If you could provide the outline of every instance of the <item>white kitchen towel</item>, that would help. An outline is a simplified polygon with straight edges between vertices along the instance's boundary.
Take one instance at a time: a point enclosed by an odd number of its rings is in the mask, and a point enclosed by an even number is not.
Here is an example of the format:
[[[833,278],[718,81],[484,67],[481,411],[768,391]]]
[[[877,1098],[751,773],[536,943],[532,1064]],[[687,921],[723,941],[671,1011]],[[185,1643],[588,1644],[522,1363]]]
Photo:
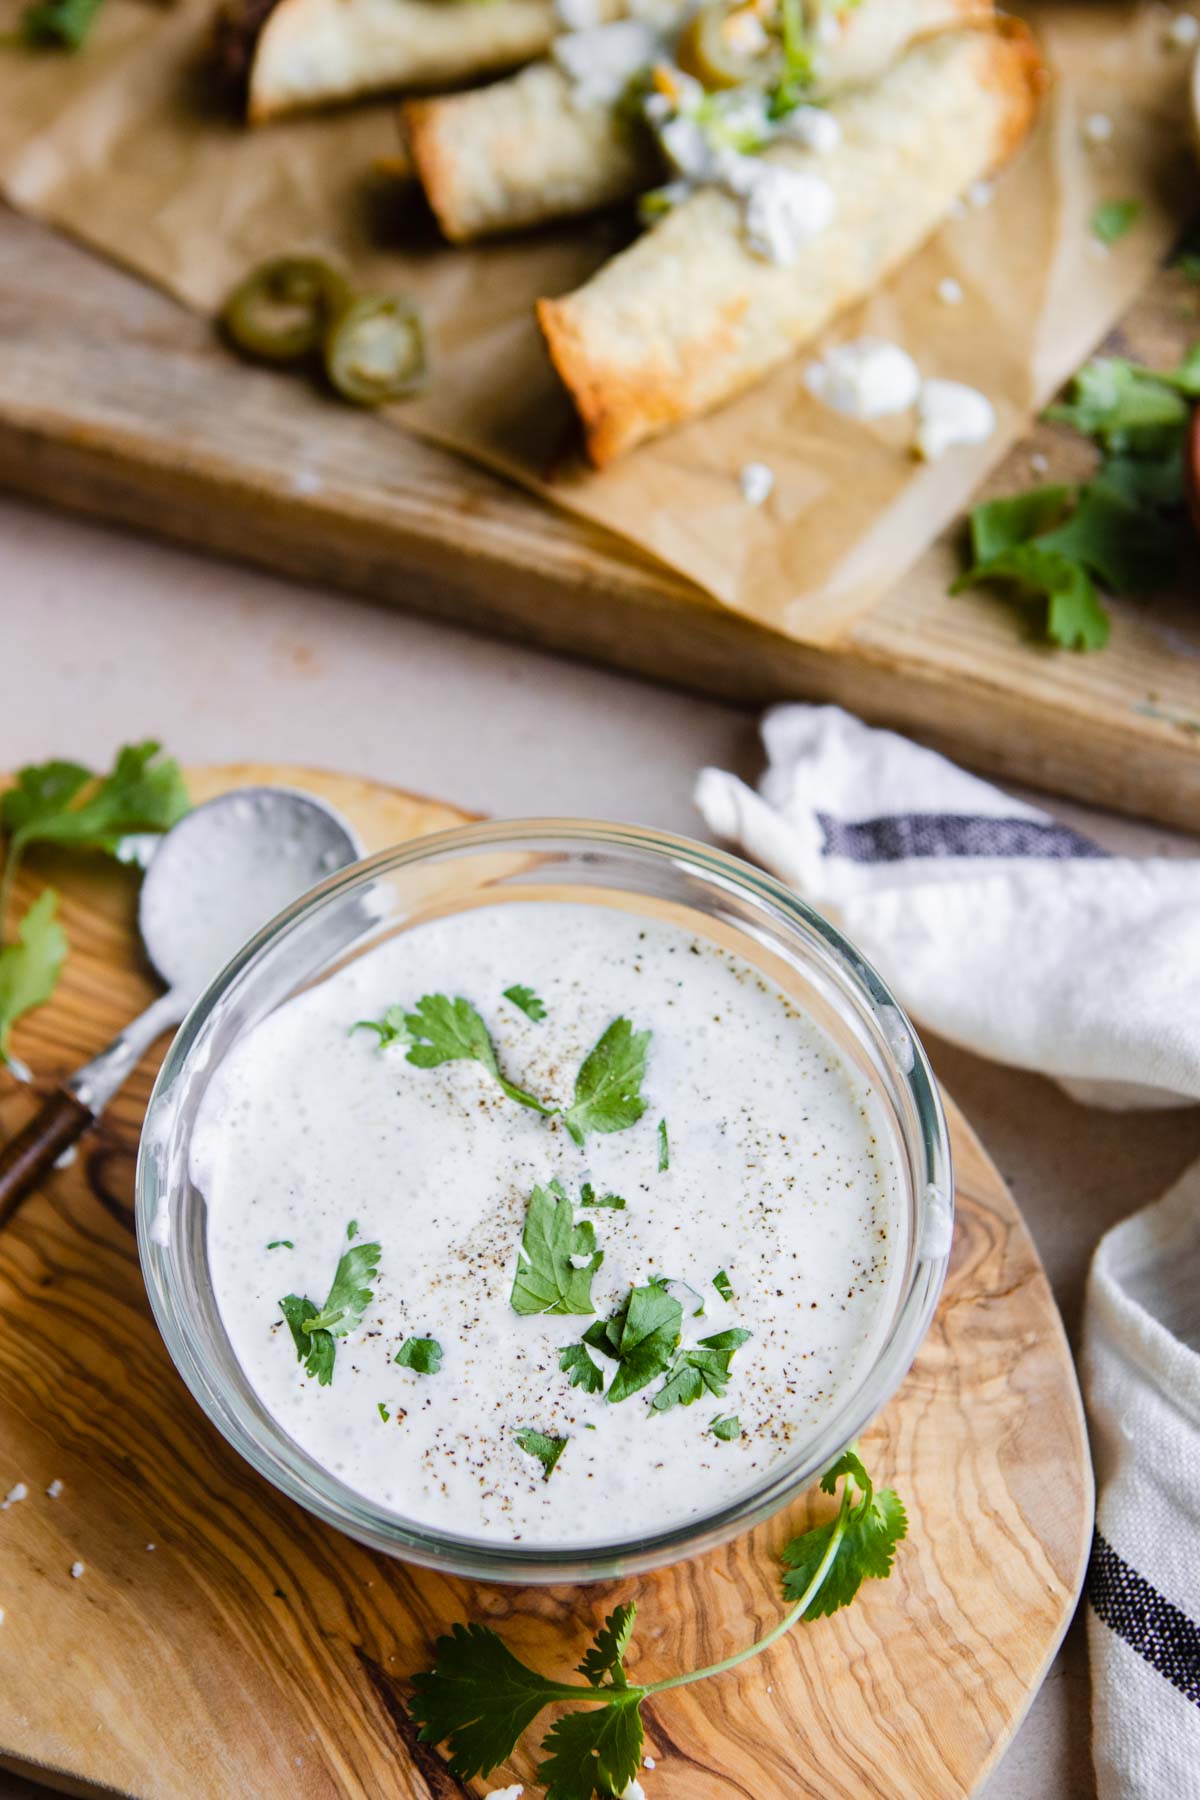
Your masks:
[[[1088,1578],[1088,1630],[1093,1696],[1093,1749],[1100,1800],[1195,1800],[1200,1794],[1200,1168],[1198,1164],[1160,1201],[1109,1231],[1098,1247],[1089,1279],[1082,1369],[1098,1488],[1096,1532]]]
[[[768,868],[840,924],[917,1020],[932,1031],[993,1059],[1052,1075],[1080,1099],[1111,1106],[1193,1103],[1200,1098],[1200,861],[1116,858],[1073,830],[895,733],[874,729],[835,707],[788,705],[770,710],[762,725],[768,765],[757,792],[731,774],[708,768],[699,777],[695,799],[710,829]]]

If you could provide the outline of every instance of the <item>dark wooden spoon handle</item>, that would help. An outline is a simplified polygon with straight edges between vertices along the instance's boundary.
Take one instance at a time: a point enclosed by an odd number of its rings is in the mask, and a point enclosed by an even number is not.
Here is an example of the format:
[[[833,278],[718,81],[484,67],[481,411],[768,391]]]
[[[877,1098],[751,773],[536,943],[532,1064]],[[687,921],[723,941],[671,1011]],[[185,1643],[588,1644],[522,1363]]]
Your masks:
[[[0,1228],[7,1223],[24,1197],[53,1164],[82,1134],[93,1121],[93,1113],[65,1088],[60,1087],[47,1097],[38,1111],[20,1132],[0,1149]]]

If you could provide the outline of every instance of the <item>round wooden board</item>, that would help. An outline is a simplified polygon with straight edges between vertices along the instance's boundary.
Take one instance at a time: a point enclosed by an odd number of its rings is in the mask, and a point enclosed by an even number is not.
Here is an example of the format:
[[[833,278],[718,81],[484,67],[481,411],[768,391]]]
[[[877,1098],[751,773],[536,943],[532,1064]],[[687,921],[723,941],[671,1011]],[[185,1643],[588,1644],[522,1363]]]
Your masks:
[[[437,1631],[461,1617],[495,1625],[518,1654],[564,1676],[616,1599],[638,1599],[633,1678],[651,1679],[729,1655],[780,1616],[776,1548],[826,1501],[802,1501],[768,1526],[701,1560],[605,1588],[502,1590],[446,1580],[372,1554],[307,1516],[252,1473],[210,1427],[175,1374],[149,1314],[136,1259],[131,1212],[136,1142],[154,1071],[148,1059],[73,1165],[57,1172],[0,1237],[0,1492],[23,1480],[30,1497],[0,1515],[0,1759],[74,1792],[113,1791],[162,1799],[453,1800],[533,1777],[529,1754],[470,1788],[451,1778],[440,1755],[416,1742],[404,1708],[407,1675],[426,1664]],[[725,1677],[661,1696],[647,1711],[647,1800],[939,1799],[973,1792],[1007,1745],[1069,1621],[1083,1576],[1092,1519],[1091,1473],[1078,1389],[1058,1314],[1028,1233],[999,1175],[952,1103],[959,1211],[952,1272],[933,1329],[902,1391],[864,1441],[868,1464],[906,1499],[911,1529],[891,1581],[869,1585],[849,1611],[793,1632],[769,1653]],[[46,854],[24,871],[22,900],[48,879],[60,890],[71,950],[60,992],[17,1030],[15,1048],[47,1083],[93,1052],[154,992],[135,945],[133,877],[113,864]],[[262,779],[306,786],[344,809],[372,849],[462,820],[454,809],[356,780],[288,768],[251,765],[191,772],[193,797]],[[29,1097],[1,1075],[0,1128],[8,1134],[29,1114]]]

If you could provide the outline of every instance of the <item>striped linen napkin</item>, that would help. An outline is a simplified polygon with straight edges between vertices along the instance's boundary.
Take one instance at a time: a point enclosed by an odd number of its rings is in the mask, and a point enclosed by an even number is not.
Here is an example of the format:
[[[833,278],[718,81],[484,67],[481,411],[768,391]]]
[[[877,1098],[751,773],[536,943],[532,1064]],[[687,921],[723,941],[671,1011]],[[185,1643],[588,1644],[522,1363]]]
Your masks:
[[[1097,844],[898,735],[870,728],[836,708],[795,705],[770,711],[762,729],[769,765],[757,791],[717,769],[702,772],[695,797],[707,824],[839,922],[920,1023],[982,1055],[1052,1076],[1081,1100],[1109,1106],[1189,1104],[1200,1098],[1200,862],[1109,857]],[[1198,1164],[1165,1198],[1111,1230],[1097,1248],[1088,1284],[1082,1369],[1098,1482],[1097,1527],[1088,1579],[1094,1761],[1102,1800],[1200,1800],[1200,1171]]]

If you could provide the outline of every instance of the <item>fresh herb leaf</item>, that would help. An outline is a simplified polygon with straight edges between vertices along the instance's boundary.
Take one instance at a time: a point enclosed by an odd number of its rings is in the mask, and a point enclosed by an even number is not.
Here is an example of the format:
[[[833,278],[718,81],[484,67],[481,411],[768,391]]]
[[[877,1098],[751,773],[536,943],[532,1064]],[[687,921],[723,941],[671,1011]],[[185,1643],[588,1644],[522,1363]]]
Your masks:
[[[61,759],[21,768],[14,784],[0,796],[0,827],[11,835],[3,889],[6,896],[23,852],[34,843],[50,843],[117,854],[123,838],[135,832],[165,831],[188,811],[189,803],[181,772],[174,759],[160,756],[161,746],[156,740],[121,748],[108,775],[98,776],[84,766]]]
[[[66,936],[56,917],[57,893],[46,888],[27,910],[19,922],[15,941],[0,948],[0,1062],[8,1062],[11,1028],[22,1015],[49,1000],[58,981],[67,951]]]
[[[418,1374],[433,1375],[440,1371],[443,1352],[439,1342],[433,1339],[410,1336],[404,1342],[394,1359],[395,1363],[412,1369]]]
[[[665,1118],[659,1120],[658,1131],[658,1172],[666,1172],[670,1165],[670,1155],[667,1125]]]
[[[387,1008],[379,1020],[357,1020],[350,1029],[352,1034],[360,1030],[374,1031],[378,1037],[378,1049],[383,1050],[397,1044],[408,1046],[414,1041],[406,1023],[406,1009],[400,1005],[392,1005]]]
[[[546,1016],[546,1007],[540,997],[528,986],[516,984],[503,991],[503,996],[522,1011],[534,1022],[541,1022]]]
[[[725,1442],[737,1440],[741,1435],[740,1421],[737,1415],[730,1415],[723,1418],[718,1415],[710,1422],[709,1431],[719,1440]]]
[[[548,1481],[568,1442],[568,1438],[544,1434],[530,1428],[522,1428],[513,1433],[520,1450],[539,1459],[544,1469],[543,1480]]]
[[[1037,539],[1039,549],[1060,554],[1082,565],[1113,594],[1136,593],[1154,589],[1170,579],[1176,563],[1177,544],[1175,530],[1157,514],[1127,499],[1115,486],[1102,477],[1081,488],[1074,513],[1064,524]]]
[[[809,1620],[833,1613],[852,1602],[865,1578],[886,1578],[891,1572],[896,1546],[908,1532],[905,1509],[892,1489],[876,1490],[859,1457],[850,1450],[836,1461],[821,1480],[822,1491],[833,1495],[838,1479],[846,1478],[841,1512],[835,1520],[816,1527],[792,1540],[781,1554],[788,1571],[784,1579],[784,1593],[794,1601],[802,1598],[839,1528],[842,1532],[837,1554],[819,1590],[802,1615]],[[852,1503],[856,1492],[862,1493],[857,1503]]]
[[[688,1406],[707,1392],[719,1398],[724,1396],[730,1379],[732,1357],[737,1348],[752,1335],[748,1330],[732,1328],[701,1340],[697,1346],[681,1352],[676,1358],[666,1382],[652,1402],[652,1409],[663,1413],[677,1405]]]
[[[679,1341],[683,1306],[656,1281],[644,1286],[633,1288],[623,1305],[608,1321],[598,1321],[584,1335],[583,1342],[620,1364],[606,1394],[609,1403],[617,1403],[631,1396],[667,1370]]]
[[[358,1234],[359,1227],[357,1220],[351,1220],[347,1228],[347,1236],[348,1240],[353,1240]]]
[[[450,1773],[461,1780],[487,1774],[511,1755],[523,1733],[545,1706],[577,1696],[574,1687],[548,1680],[514,1658],[497,1634],[485,1626],[456,1624],[451,1633],[436,1640],[434,1668],[413,1677],[415,1697],[410,1708],[423,1743],[450,1742]]]
[[[364,1285],[375,1276],[381,1255],[381,1246],[377,1243],[355,1243],[340,1257],[329,1293],[324,1305],[311,1321],[305,1322],[303,1329],[309,1332],[326,1331],[334,1337],[345,1336],[360,1324],[363,1313],[374,1297],[371,1289]]]
[[[569,1372],[570,1386],[582,1388],[588,1394],[602,1391],[604,1379],[602,1371],[592,1359],[583,1343],[575,1343],[563,1347],[559,1354],[559,1368],[564,1372]]]
[[[1161,454],[1175,444],[1187,424],[1188,410],[1180,380],[1186,380],[1192,357],[1191,351],[1178,370],[1159,373],[1123,358],[1105,357],[1092,359],[1079,371],[1068,386],[1066,399],[1047,408],[1045,418],[1067,424],[1095,440],[1107,451],[1116,453]]]
[[[1059,525],[1069,512],[1073,497],[1073,488],[1051,484],[1018,495],[981,503],[972,509],[969,520],[972,553],[975,566],[985,565],[1011,549]]]
[[[626,1210],[627,1203],[625,1199],[612,1192],[598,1197],[591,1182],[585,1182],[581,1188],[580,1203],[583,1207],[598,1209]]]
[[[640,1770],[644,1735],[638,1699],[631,1691],[627,1698],[613,1699],[600,1711],[568,1713],[557,1719],[541,1743],[546,1755],[538,1766],[538,1778],[546,1787],[546,1800],[592,1800],[593,1795],[607,1796],[623,1794]]]
[[[391,1415],[388,1409],[384,1403],[380,1402],[377,1405],[377,1410],[382,1421],[386,1423],[390,1420]]]
[[[37,0],[36,4],[28,6],[21,16],[20,29],[22,37],[29,43],[38,47],[78,50],[86,38],[103,0]]]
[[[595,1226],[589,1221],[575,1222],[572,1205],[557,1178],[545,1188],[535,1186],[530,1198],[511,1295],[511,1306],[519,1314],[590,1314],[596,1311],[591,1297],[591,1279],[603,1262],[603,1252],[595,1248]]]
[[[628,1650],[637,1614],[636,1603],[625,1603],[617,1606],[597,1632],[592,1645],[585,1653],[577,1669],[593,1687],[601,1687],[607,1678],[617,1687],[625,1688],[628,1684],[622,1663]]]
[[[1119,199],[1101,202],[1093,211],[1090,222],[1092,234],[1100,243],[1110,246],[1126,235],[1136,222],[1141,212],[1141,204],[1135,199]]]
[[[1036,540],[1012,548],[983,565],[966,571],[952,587],[953,594],[983,582],[1012,582],[1020,595],[1046,601],[1044,633],[1052,641],[1066,648],[1099,649],[1108,641],[1110,620],[1085,569],[1062,554],[1041,549]]]
[[[295,1248],[292,1240],[271,1240],[267,1246],[268,1250],[272,1250],[279,1247]]]
[[[508,1080],[500,1071],[491,1037],[480,1015],[467,1000],[439,994],[423,996],[418,1002],[416,1010],[405,1015],[405,1025],[412,1039],[406,1059],[415,1066],[427,1069],[452,1061],[473,1061],[479,1063],[496,1081],[507,1097],[544,1115],[551,1111],[530,1093]]]
[[[858,1456],[851,1450],[829,1469],[820,1486],[833,1495],[840,1479],[844,1484],[836,1517],[792,1541],[785,1552],[785,1587],[792,1608],[775,1627],[730,1659],[644,1686],[629,1685],[623,1666],[635,1619],[633,1606],[616,1607],[577,1667],[589,1686],[549,1681],[517,1660],[488,1627],[457,1625],[436,1643],[434,1669],[415,1675],[413,1712],[422,1742],[449,1741],[451,1773],[460,1778],[487,1775],[511,1755],[525,1730],[544,1707],[564,1700],[596,1706],[598,1711],[577,1711],[561,1716],[541,1743],[546,1756],[537,1769],[549,1800],[591,1800],[624,1792],[637,1775],[643,1744],[640,1709],[646,1698],[720,1674],[764,1652],[798,1622],[837,1610],[854,1598],[864,1579],[888,1576],[897,1544],[907,1532],[903,1506],[891,1490],[876,1491]],[[711,1430],[737,1425],[733,1417],[712,1422]]]
[[[620,1016],[611,1023],[584,1060],[576,1078],[573,1102],[561,1115],[568,1132],[580,1147],[590,1132],[605,1134],[621,1131],[639,1122],[648,1104],[640,1093],[651,1032],[635,1031],[629,1020]]]
[[[325,1329],[309,1329],[310,1323],[317,1317],[317,1310],[312,1300],[291,1294],[280,1300],[279,1305],[290,1331],[297,1353],[297,1359],[304,1363],[307,1376],[316,1378],[319,1386],[330,1385],[335,1364],[336,1348],[333,1336]]]
[[[714,1276],[712,1284],[722,1299],[731,1304],[734,1298],[734,1294],[731,1281],[726,1271],[721,1270]]]

